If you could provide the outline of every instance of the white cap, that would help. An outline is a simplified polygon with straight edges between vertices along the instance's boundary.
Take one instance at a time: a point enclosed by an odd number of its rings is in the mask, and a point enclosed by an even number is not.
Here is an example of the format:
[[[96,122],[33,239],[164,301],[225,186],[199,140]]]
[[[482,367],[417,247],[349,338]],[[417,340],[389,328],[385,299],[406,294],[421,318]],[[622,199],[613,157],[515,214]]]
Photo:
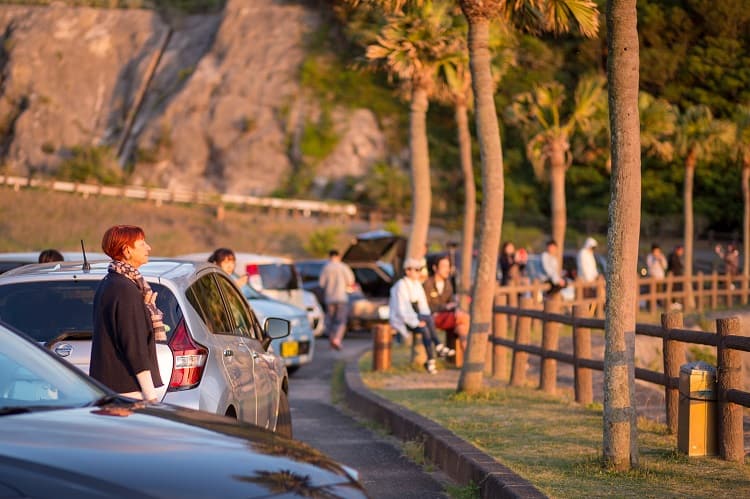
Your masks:
[[[594,238],[590,237],[589,237],[585,240],[584,245],[584,249],[589,249],[597,247],[597,242]]]
[[[407,258],[404,262],[404,269],[411,268],[415,269],[422,268],[426,266],[426,262],[424,258]]]

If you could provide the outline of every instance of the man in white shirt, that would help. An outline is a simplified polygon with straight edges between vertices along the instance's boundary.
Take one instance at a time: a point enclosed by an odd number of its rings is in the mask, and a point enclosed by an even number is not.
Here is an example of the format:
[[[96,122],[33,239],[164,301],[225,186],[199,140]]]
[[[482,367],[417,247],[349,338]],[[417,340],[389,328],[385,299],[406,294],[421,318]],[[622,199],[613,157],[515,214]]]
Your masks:
[[[432,323],[431,314],[421,280],[422,272],[426,265],[424,259],[407,258],[404,263],[405,276],[398,280],[392,287],[390,291],[389,310],[390,314],[389,319],[390,324],[402,338],[406,338],[412,333],[420,333],[426,350],[428,359],[424,366],[430,375],[437,373],[435,362],[435,346],[442,349]]]

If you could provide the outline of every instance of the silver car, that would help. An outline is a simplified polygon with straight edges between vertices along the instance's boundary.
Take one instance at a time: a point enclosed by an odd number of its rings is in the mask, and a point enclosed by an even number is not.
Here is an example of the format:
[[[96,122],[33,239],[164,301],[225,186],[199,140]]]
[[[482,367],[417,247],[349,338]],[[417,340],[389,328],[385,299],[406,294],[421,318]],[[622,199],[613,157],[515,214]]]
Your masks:
[[[288,401],[288,375],[283,361],[269,350],[271,341],[289,335],[289,322],[283,319],[267,319],[263,327],[230,277],[214,265],[165,259],[151,261],[138,269],[158,295],[157,306],[163,311],[168,340],[157,344],[157,353],[163,386],[158,389],[158,395],[163,402],[228,416],[291,436],[291,419]],[[41,343],[88,374],[93,330],[93,299],[100,281],[107,273],[108,262],[94,262],[88,270],[81,262],[57,262],[20,267],[0,276],[0,319]]]

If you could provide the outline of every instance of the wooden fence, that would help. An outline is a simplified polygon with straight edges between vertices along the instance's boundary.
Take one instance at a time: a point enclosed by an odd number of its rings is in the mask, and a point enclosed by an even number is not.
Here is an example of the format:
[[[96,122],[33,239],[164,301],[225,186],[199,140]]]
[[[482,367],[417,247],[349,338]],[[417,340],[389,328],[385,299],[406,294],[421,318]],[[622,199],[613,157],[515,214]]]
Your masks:
[[[491,345],[487,352],[487,373],[498,379],[509,379],[509,385],[525,385],[528,355],[535,355],[541,358],[539,388],[547,392],[555,393],[557,378],[557,361],[572,364],[574,368],[575,401],[584,404],[593,402],[592,370],[604,371],[604,360],[592,358],[591,330],[605,331],[604,320],[591,317],[592,305],[583,303],[573,305],[571,314],[562,314],[563,302],[558,296],[544,301],[544,310],[534,310],[534,300],[529,297],[522,298],[517,306],[509,306],[507,294],[497,293],[495,301]],[[663,343],[664,372],[635,367],[635,378],[665,387],[666,423],[673,434],[677,432],[679,392],[678,388],[680,364],[685,361],[685,343],[715,347],[717,352],[717,395],[718,413],[717,422],[719,453],[724,460],[744,462],[743,407],[750,407],[750,393],[743,391],[741,352],[750,352],[750,338],[740,335],[740,322],[737,317],[717,319],[717,334],[684,329],[682,311],[662,313],[661,325],[636,324],[635,334],[661,338]],[[573,331],[573,355],[558,350],[559,329],[562,324],[571,326]],[[542,322],[541,346],[531,344],[531,322],[536,319]],[[511,356],[510,377],[507,372],[509,352]],[[513,339],[507,338],[510,330],[513,335]]]
[[[158,205],[165,203],[184,203],[217,206],[232,205],[250,207],[270,212],[307,216],[318,216],[341,217],[349,220],[357,216],[357,206],[350,203],[337,203],[309,200],[291,199],[202,192],[181,190],[171,190],[138,186],[110,186],[25,177],[0,175],[0,185],[10,186],[15,190],[32,187],[79,194],[85,197],[92,196],[107,196],[154,201]]]
[[[748,305],[750,293],[750,276],[720,274],[714,272],[710,274],[698,273],[690,278],[682,276],[678,277],[669,275],[663,279],[649,277],[639,278],[639,307],[650,312],[668,311],[676,308],[685,311],[702,311]],[[591,283],[585,283],[579,280],[570,283],[567,291],[560,294],[572,298],[563,302],[570,309],[575,305],[595,305],[595,315],[600,318],[604,317],[604,307],[606,300],[606,284],[603,278]],[[507,297],[509,305],[516,306],[521,296],[531,296],[536,302],[542,303],[550,284],[534,281],[533,283],[498,287],[498,294]]]

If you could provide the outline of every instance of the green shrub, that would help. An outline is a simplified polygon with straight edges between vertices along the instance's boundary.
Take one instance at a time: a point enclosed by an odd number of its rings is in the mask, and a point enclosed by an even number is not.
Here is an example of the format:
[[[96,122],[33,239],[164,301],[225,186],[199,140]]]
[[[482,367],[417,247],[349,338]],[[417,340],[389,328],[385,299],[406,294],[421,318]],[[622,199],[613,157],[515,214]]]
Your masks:
[[[336,247],[338,239],[341,234],[341,229],[338,227],[326,227],[314,231],[310,236],[307,242],[303,245],[305,250],[311,255],[315,257],[321,257],[326,256],[329,250]]]
[[[57,173],[58,178],[76,182],[96,182],[107,185],[121,184],[123,180],[122,174],[116,163],[112,150],[106,146],[75,146],[70,150],[71,156],[62,162]]]

